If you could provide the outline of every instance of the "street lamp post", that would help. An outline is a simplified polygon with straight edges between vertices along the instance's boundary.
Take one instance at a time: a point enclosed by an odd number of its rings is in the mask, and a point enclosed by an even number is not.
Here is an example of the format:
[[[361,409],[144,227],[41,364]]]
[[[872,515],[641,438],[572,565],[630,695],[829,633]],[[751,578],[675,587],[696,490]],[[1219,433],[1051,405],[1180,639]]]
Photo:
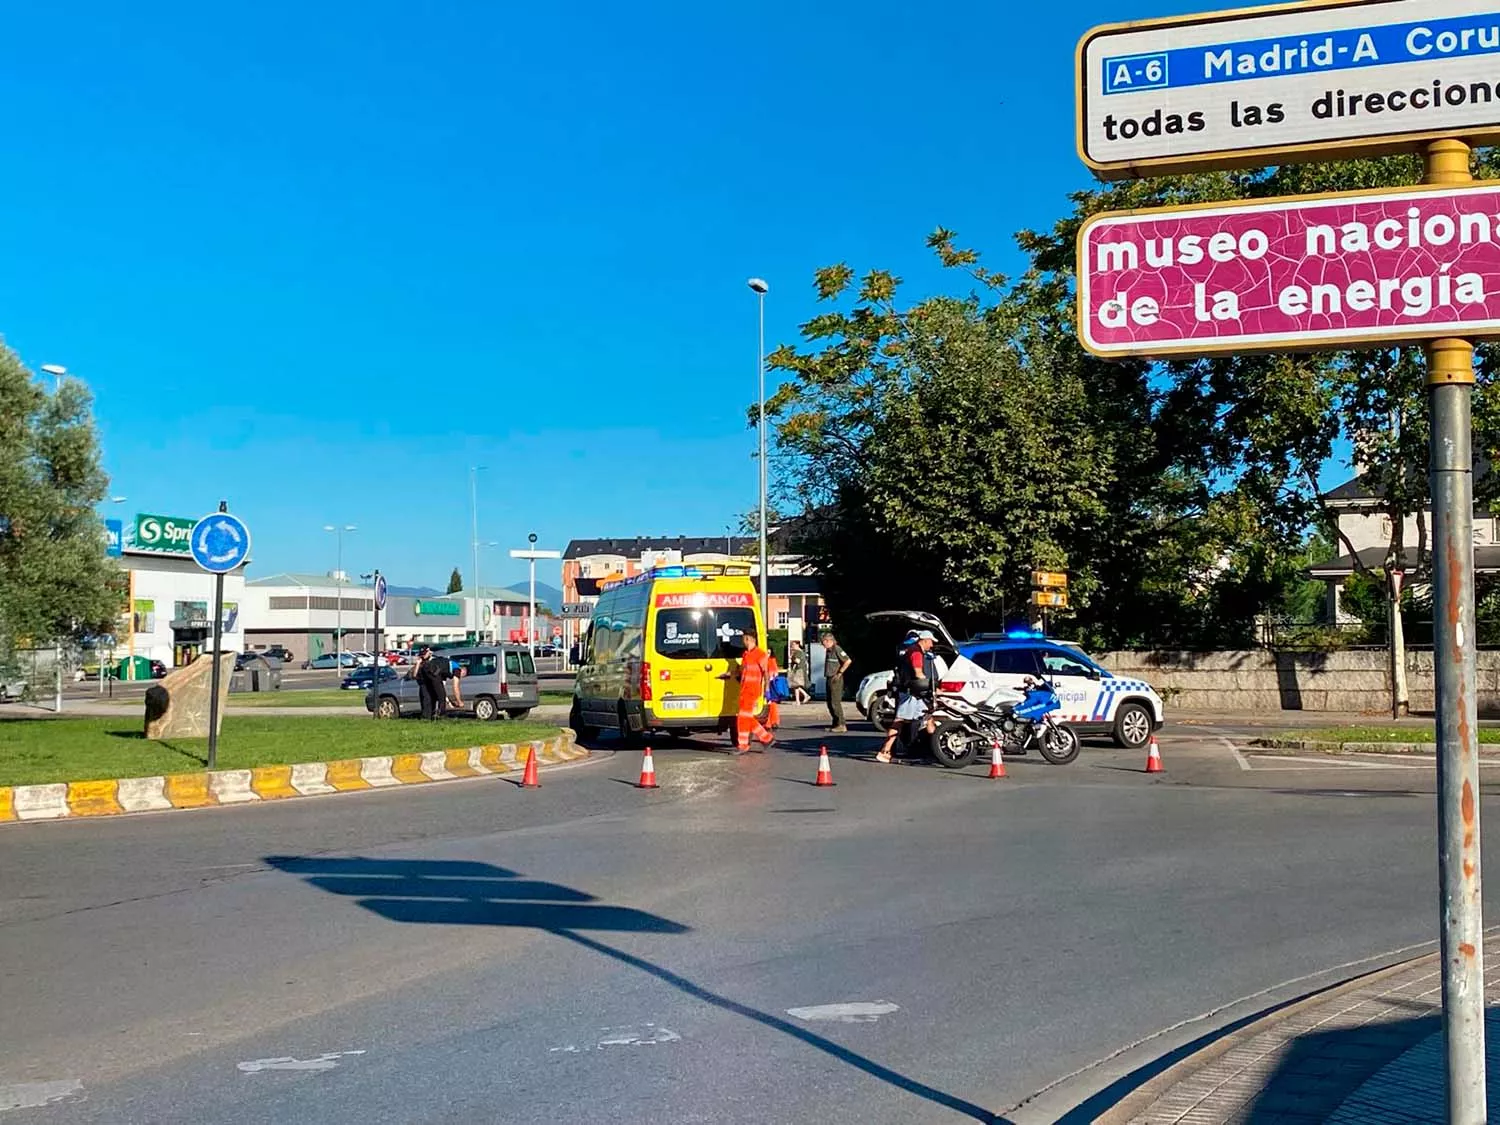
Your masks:
[[[335,580],[336,594],[336,670],[342,676],[342,586],[343,582],[342,559],[342,540],[344,533],[357,531],[356,525],[324,525],[324,531],[335,533],[337,539]]]
[[[541,559],[561,559],[561,552],[554,550],[540,550],[535,547],[538,536],[532,532],[528,537],[529,548],[524,550],[511,550],[510,557],[530,560],[530,583],[528,629],[528,648],[534,662],[535,659],[535,621],[536,603],[535,582],[536,560]]]
[[[67,367],[55,364],[45,364],[41,366],[41,371],[54,377],[54,390],[60,390],[62,379],[67,375]]]
[[[749,288],[757,294],[759,321],[757,356],[758,390],[759,497],[758,512],[759,550],[759,597],[763,630],[769,628],[768,615],[767,580],[768,564],[767,553],[767,488],[764,345],[764,315],[765,297],[769,288],[767,282],[756,276],[748,280]]]
[[[477,523],[477,474],[487,467],[480,465],[470,466],[471,492],[471,527],[472,573],[474,585],[474,635],[476,644],[481,640],[482,621],[481,616],[481,593],[479,563],[479,546]]]

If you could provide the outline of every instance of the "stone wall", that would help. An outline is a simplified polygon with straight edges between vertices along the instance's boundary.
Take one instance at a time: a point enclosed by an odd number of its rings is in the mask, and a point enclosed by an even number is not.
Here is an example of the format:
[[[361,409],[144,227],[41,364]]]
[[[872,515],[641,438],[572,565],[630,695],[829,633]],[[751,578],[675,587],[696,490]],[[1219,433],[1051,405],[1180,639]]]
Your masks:
[[[1169,709],[1259,712],[1283,710],[1388,713],[1390,697],[1387,653],[1376,649],[1327,653],[1280,653],[1262,650],[1199,653],[1170,651],[1099,653],[1096,658],[1114,673],[1147,681],[1166,697]],[[1433,655],[1431,651],[1407,652],[1407,679],[1412,712],[1430,712],[1433,707]],[[1500,717],[1500,651],[1478,652],[1478,702],[1480,717]]]

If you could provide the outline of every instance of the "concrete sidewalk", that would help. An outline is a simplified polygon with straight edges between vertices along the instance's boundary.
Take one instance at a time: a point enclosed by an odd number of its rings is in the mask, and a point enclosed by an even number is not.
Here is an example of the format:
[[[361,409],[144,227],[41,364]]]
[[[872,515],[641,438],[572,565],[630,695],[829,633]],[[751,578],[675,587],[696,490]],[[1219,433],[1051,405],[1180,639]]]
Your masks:
[[[1439,955],[1434,953],[1325,991],[1273,1013],[1207,1046],[1144,1084],[1096,1119],[1106,1125],[1215,1125],[1270,1122],[1303,1125],[1326,1122],[1342,1125],[1398,1125],[1446,1121],[1445,1074]],[[1500,981],[1493,972],[1486,981],[1489,1120],[1500,1120],[1500,1042]],[[1484,955],[1488,965],[1500,964],[1499,929],[1486,937]]]

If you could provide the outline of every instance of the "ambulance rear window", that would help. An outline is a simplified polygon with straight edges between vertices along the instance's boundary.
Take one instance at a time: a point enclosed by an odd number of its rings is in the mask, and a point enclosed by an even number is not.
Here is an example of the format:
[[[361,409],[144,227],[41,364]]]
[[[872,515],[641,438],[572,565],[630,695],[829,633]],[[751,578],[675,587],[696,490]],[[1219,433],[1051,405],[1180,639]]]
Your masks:
[[[754,610],[743,608],[672,608],[659,610],[656,617],[655,636],[655,650],[661,657],[669,659],[737,659],[743,652],[742,636],[745,630],[754,628]]]

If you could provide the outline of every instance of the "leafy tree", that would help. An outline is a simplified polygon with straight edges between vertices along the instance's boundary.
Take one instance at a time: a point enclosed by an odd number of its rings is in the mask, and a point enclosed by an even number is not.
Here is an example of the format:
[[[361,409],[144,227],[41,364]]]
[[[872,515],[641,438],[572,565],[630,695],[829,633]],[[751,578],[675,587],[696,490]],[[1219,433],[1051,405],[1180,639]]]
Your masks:
[[[88,389],[78,380],[66,380],[51,394],[34,380],[12,351],[0,344],[0,662],[10,662],[17,648],[113,632],[125,607],[119,586],[119,568],[104,555],[104,527],[95,509],[106,495],[108,480],[101,469]]]
[[[457,593],[463,589],[463,581],[459,567],[454,567],[451,573],[445,593],[450,594]]]
[[[1320,495],[1317,478],[1341,441],[1351,443],[1360,468],[1392,530],[1379,562],[1355,557],[1356,572],[1384,583],[1393,655],[1393,709],[1405,707],[1401,619],[1385,577],[1408,548],[1414,549],[1419,579],[1430,571],[1429,544],[1405,542],[1407,521],[1428,505],[1426,471],[1427,412],[1420,350],[1388,348],[1289,356],[1230,356],[1159,364],[1152,374],[1165,413],[1175,420],[1180,441],[1202,448],[1196,467],[1207,489],[1219,495],[1237,493],[1252,505],[1277,551],[1283,555],[1304,527],[1313,526],[1337,537],[1337,520]],[[1097,211],[1242,198],[1257,198],[1415,184],[1421,177],[1420,161],[1414,157],[1393,158],[1145,180],[1075,193],[1073,212],[1045,233],[1021,232],[1020,242],[1033,258],[1028,282],[1072,314],[1075,238],[1082,221]],[[1487,455],[1495,450],[1500,433],[1500,401],[1492,388],[1497,355],[1494,347],[1481,347],[1474,407],[1476,450]],[[1500,170],[1493,149],[1475,155],[1478,176],[1493,179]],[[1353,555],[1352,544],[1342,542],[1340,552]]]
[[[778,498],[809,513],[801,522],[801,547],[814,558],[843,631],[856,636],[862,611],[892,603],[940,607],[958,629],[1026,617],[1033,568],[1071,571],[1076,626],[1106,640],[1123,636],[1121,622],[1139,612],[1140,625],[1179,625],[1187,638],[1220,612],[1187,604],[1225,598],[1216,577],[1224,534],[1255,542],[1244,506],[1218,504],[1217,520],[1191,521],[1208,510],[1211,495],[1187,469],[1170,427],[1159,433],[1146,363],[1103,365],[1076,347],[1068,314],[1041,278],[1013,290],[939,228],[928,244],[972,291],[900,306],[898,278],[875,269],[856,286],[849,266],[833,266],[816,274],[820,298],[845,306],[815,317],[801,330],[811,349],[777,348],[770,361],[786,377],[767,407],[775,428]],[[1143,597],[1163,533],[1183,551],[1171,573],[1183,576]],[[1127,603],[1106,596],[1117,571],[1138,577]]]

